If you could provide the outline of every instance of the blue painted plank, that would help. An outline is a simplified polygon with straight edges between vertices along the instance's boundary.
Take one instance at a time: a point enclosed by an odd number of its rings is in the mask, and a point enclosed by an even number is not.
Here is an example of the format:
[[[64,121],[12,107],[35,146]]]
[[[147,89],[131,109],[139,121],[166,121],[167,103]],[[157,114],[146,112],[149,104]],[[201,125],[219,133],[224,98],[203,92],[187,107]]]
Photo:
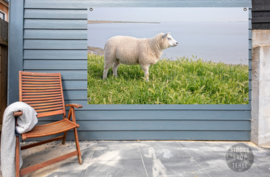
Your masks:
[[[24,39],[82,39],[87,40],[87,30],[41,30],[25,29],[24,32]]]
[[[117,110],[130,111],[135,110],[142,111],[147,110],[151,111],[164,110],[176,110],[174,111],[181,110],[190,110],[194,111],[203,110],[222,111],[226,110],[235,111],[241,111],[239,110],[249,111],[251,110],[251,106],[249,104],[237,105],[191,105],[193,104],[187,105],[92,105],[86,103],[86,98],[85,101],[79,102],[81,101],[76,101],[77,102],[83,105],[84,105],[84,109],[88,111],[108,111]],[[75,99],[74,101],[69,101],[71,102],[75,102]]]
[[[86,98],[87,98],[87,90],[82,91],[80,90],[71,90],[73,91],[69,90],[71,91],[63,91],[65,100],[82,100]]]
[[[77,0],[66,0],[62,1],[56,0],[25,0],[25,7],[28,8],[69,8],[73,9],[76,8],[97,7],[251,7],[251,0],[188,0],[190,1],[184,0],[176,0],[172,1],[158,0],[143,0],[145,1],[127,0],[124,1],[120,0],[106,0],[108,1],[103,0],[99,1],[95,0],[83,0],[85,1]]]
[[[250,139],[250,131],[127,131],[102,131],[80,132],[79,130],[79,139],[82,140],[224,140],[249,141]],[[73,132],[69,132],[67,138],[69,140],[73,140]]]
[[[61,73],[62,80],[84,80],[85,83],[87,83],[87,69],[83,70],[67,70],[69,71],[61,70],[44,70],[40,69],[42,70],[32,69],[25,69],[25,71],[35,72],[48,73]]]
[[[250,141],[250,131],[78,131],[79,140],[83,141],[84,140],[221,140],[242,141]],[[70,130],[67,135],[67,140],[74,140],[74,133]],[[44,138],[34,139],[30,139],[30,141],[49,139],[46,137]],[[55,137],[60,135],[50,136]]]
[[[36,69],[34,70],[41,69],[71,69],[69,70],[76,69],[87,69],[87,61],[85,60],[77,60],[79,61],[73,60],[24,60],[24,69]]]
[[[29,28],[34,29],[80,29],[87,30],[87,20],[51,20],[29,19],[25,19],[24,22],[24,27],[25,29]]]
[[[85,63],[87,59],[87,51],[86,49],[84,50],[24,50],[24,59],[60,59],[72,60],[81,59],[85,59]],[[81,69],[86,69],[86,66],[83,68]],[[47,61],[45,60],[45,62],[49,62],[51,61]],[[87,47],[86,45],[85,47]]]
[[[129,121],[133,120],[142,121],[155,121],[159,120],[170,121],[175,120],[173,121],[180,120],[194,120],[207,121],[212,120],[219,121],[224,120],[233,122],[236,121],[250,121],[251,119],[250,111],[223,111],[203,110],[205,111],[199,110],[195,111],[189,110],[184,110],[172,111],[162,110],[150,111],[146,110],[142,111],[119,111],[115,110],[109,111],[88,111],[83,108],[75,109],[76,120],[81,121],[81,120],[88,121],[117,121],[115,120],[122,121]],[[42,121],[48,121],[48,120],[52,121],[61,120],[62,116],[60,115],[58,116],[45,117],[39,120]],[[79,103],[79,101],[66,101],[65,104],[72,103]],[[68,110],[67,113],[68,115]]]
[[[63,90],[83,90],[87,89],[87,81],[64,81],[62,82]]]
[[[168,110],[175,111],[205,111],[209,110],[214,111],[250,111],[251,109],[251,105],[247,104],[239,105],[241,104],[233,105],[210,105],[212,104],[204,105],[195,105],[191,104],[183,105],[116,105],[118,104],[112,105],[99,105],[87,104],[86,98],[85,100],[79,101],[74,100],[74,101],[70,100],[69,102],[75,102],[83,105],[83,110],[88,111],[112,111],[116,110],[129,111],[154,111],[163,110],[170,111]]]
[[[83,49],[87,50],[87,40],[24,40],[24,49]]]
[[[39,9],[25,9],[24,16],[24,18],[28,18],[37,19],[35,18],[42,19],[82,19],[87,20],[87,10],[62,10],[56,9],[58,10],[51,10],[47,9],[45,10]]]
[[[161,121],[157,120],[153,121],[116,121],[118,120],[111,121],[105,120],[107,121],[76,121],[80,126],[77,130],[84,131],[145,131],[160,131],[181,130],[196,131],[196,130],[200,131],[205,130],[209,131],[214,130],[218,131],[227,130],[247,131],[251,129],[250,121],[208,121],[204,120],[200,121],[196,120],[188,121],[190,120],[165,121]],[[44,124],[51,123],[51,121],[41,121],[37,124]]]
[[[10,1],[10,9],[9,13],[11,18],[10,17],[9,24],[9,38],[8,44],[9,42],[8,55],[8,93],[7,97],[8,105],[14,102],[19,100],[19,71],[23,69],[23,59],[22,61],[23,55],[23,8],[24,2],[20,0],[18,1]]]
[[[204,111],[208,110],[215,111],[250,111],[251,109],[251,105],[249,104],[224,105],[217,105],[219,104],[214,105],[208,104],[210,105],[204,104],[206,105],[195,105],[191,104],[181,105],[134,105],[101,105],[87,104],[86,99],[81,101],[77,100],[73,100],[75,101],[70,100],[69,102],[75,102],[81,104],[85,108],[81,108],[87,111],[113,111],[117,110],[128,111],[155,111],[162,110],[183,111],[188,111],[186,110],[193,111]]]

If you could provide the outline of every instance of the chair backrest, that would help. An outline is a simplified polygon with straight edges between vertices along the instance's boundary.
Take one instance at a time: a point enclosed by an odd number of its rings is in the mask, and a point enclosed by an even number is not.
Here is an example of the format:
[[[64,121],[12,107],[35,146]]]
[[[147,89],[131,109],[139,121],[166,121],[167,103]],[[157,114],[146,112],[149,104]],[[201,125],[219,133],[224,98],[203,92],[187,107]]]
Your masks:
[[[37,118],[61,114],[66,115],[64,100],[63,93],[61,78],[61,73],[40,73],[20,71],[19,74],[19,100],[28,104],[34,108],[38,114]]]

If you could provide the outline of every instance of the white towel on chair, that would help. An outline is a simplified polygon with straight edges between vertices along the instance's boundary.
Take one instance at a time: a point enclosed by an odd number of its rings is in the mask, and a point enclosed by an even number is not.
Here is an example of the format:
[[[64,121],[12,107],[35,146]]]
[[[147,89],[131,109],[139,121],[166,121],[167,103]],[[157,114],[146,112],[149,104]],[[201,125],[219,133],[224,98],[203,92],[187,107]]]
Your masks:
[[[15,118],[13,114],[14,112],[18,111],[22,111],[23,115],[18,117],[18,122],[17,120],[18,125],[16,127],[16,132],[20,134],[25,133],[33,129],[33,128],[37,123],[38,122],[37,118],[37,114],[35,110],[30,106],[27,104],[23,102],[15,102],[8,106],[5,110],[3,117],[2,131],[1,140],[1,168],[3,177],[15,177],[16,173],[15,172],[15,154],[16,156],[15,149],[16,145],[15,126]],[[23,163],[22,158],[20,152],[20,167],[21,167]]]

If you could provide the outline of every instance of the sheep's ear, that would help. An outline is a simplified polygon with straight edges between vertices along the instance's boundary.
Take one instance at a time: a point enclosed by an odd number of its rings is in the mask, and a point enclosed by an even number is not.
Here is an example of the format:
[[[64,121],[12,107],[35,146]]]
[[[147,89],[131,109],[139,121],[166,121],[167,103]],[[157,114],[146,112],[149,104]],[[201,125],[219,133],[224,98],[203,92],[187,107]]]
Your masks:
[[[167,33],[162,36],[162,38],[165,38],[170,32]]]
[[[167,33],[163,35],[162,38],[164,38],[169,34]]]

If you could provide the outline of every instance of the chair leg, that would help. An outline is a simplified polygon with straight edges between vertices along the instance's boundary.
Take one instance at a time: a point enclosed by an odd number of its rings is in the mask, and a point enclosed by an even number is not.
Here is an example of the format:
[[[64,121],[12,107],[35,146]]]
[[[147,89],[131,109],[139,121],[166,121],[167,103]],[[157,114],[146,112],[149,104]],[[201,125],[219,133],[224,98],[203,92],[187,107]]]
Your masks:
[[[66,139],[67,131],[65,133],[64,131],[63,141],[62,139],[62,143],[64,146]]]
[[[16,177],[20,177],[20,164],[19,151],[19,147],[20,149],[19,144],[19,136],[16,136],[16,143],[15,158],[15,163]]]
[[[78,160],[79,164],[82,164],[82,161],[80,148],[79,141],[78,137],[77,128],[74,128],[74,135],[76,146],[77,151],[78,155],[76,156],[78,156]]]

